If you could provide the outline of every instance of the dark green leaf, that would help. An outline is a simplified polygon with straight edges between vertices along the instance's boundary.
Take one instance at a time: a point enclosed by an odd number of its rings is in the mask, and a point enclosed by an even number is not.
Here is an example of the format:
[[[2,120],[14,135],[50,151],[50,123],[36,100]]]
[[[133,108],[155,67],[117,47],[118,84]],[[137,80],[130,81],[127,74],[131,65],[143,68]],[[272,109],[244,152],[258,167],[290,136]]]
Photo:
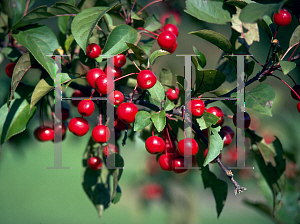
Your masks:
[[[250,76],[253,72],[255,64],[255,63],[256,62],[252,61],[245,60],[245,72],[247,76]]]
[[[216,70],[200,70],[202,71],[196,70],[196,79],[195,92],[199,95],[206,92],[212,91],[220,87],[224,82],[226,78],[226,77],[223,73]]]
[[[156,101],[162,102],[164,100],[165,96],[164,88],[163,87],[159,81],[156,81],[156,83],[152,88],[148,89],[148,91],[153,99],[158,100]]]
[[[237,7],[241,9],[243,9],[247,4],[248,6],[248,3],[244,1],[238,0],[230,0],[226,1],[226,4],[229,4]]]
[[[107,56],[107,57],[111,57],[112,55],[116,55],[120,53],[121,53],[129,48],[125,42],[129,43],[134,44],[137,39],[138,35],[137,31],[135,29],[128,25],[120,25],[116,27],[115,27],[110,34],[103,50],[102,57]]]
[[[151,66],[152,66],[157,58],[161,56],[167,55],[171,54],[169,52],[161,49],[159,50],[157,50],[152,53],[149,58],[150,67]]]
[[[107,13],[105,13],[104,16],[105,21],[107,25],[109,32],[110,32],[116,27],[113,23],[113,20],[111,16]]]
[[[31,25],[21,30],[17,34],[13,34],[13,36],[17,41],[20,44],[27,48],[39,63],[43,66],[54,80],[54,65],[55,65],[54,61],[51,57],[47,56],[53,54],[54,50],[58,49],[59,45],[56,37],[52,30],[48,27],[43,25]]]
[[[291,47],[296,44],[300,42],[300,24],[294,31],[290,39],[289,46],[290,47]]]
[[[267,15],[271,17],[273,14],[274,13],[279,11],[285,1],[285,0],[275,4],[266,4],[252,3],[243,8],[243,9],[240,15],[240,19],[242,22],[249,23],[254,23],[260,20],[262,20],[265,15]]]
[[[159,18],[155,15],[151,15],[153,16],[149,16],[146,20],[144,25],[144,29],[148,30],[152,32],[158,30],[162,26],[160,22],[159,23]]]
[[[272,19],[271,20],[270,16],[265,15],[263,18],[263,20],[258,21],[258,23],[266,32],[270,40],[273,38],[275,31],[274,25]]]
[[[254,111],[270,116],[272,116],[271,109],[272,109],[272,105],[274,101],[275,97],[275,92],[271,85],[270,85],[266,83],[261,83],[260,85],[256,87],[252,90],[246,93],[245,94],[245,105],[246,107],[251,109]]]
[[[132,11],[131,14],[131,18],[135,20],[143,20],[143,19],[139,17],[136,13]]]
[[[193,49],[195,53],[198,63],[201,67],[202,68],[204,68],[206,65],[206,58],[204,54],[199,51],[193,46]]]
[[[113,8],[114,6],[112,7],[94,7],[85,9],[79,13],[77,15],[73,20],[71,26],[71,30],[74,37],[76,41],[81,48],[86,53],[87,46],[89,42],[90,37],[95,27],[100,20],[106,12]]]
[[[236,57],[231,57],[231,61],[229,58],[230,57],[221,57],[218,63],[217,67],[216,71],[217,70],[221,72],[225,75],[226,75],[226,81],[231,83],[235,81],[236,81],[237,77],[236,70]]]
[[[173,77],[172,73],[169,69],[165,68],[162,68],[162,72],[161,70],[159,77],[159,81],[163,84],[161,85],[169,85],[173,83]],[[169,88],[167,87],[164,89],[166,90]]]
[[[112,203],[117,204],[118,203],[120,199],[122,194],[121,189],[119,185],[117,185],[116,192],[116,193],[112,201]]]
[[[39,7],[31,11],[27,14],[12,27],[12,30],[40,21],[44,19],[47,19],[52,17],[64,15],[65,16],[76,14],[79,12],[79,9],[72,5],[67,3],[59,2],[54,5],[50,7],[44,6]]]
[[[31,98],[30,109],[32,109],[40,99],[44,96],[49,92],[54,89],[54,87],[49,85],[44,79],[41,79],[37,85],[36,86],[34,90]]]
[[[138,46],[134,46],[136,45],[130,43],[126,43],[127,45],[132,51],[138,60],[139,60],[140,64],[145,64],[148,60],[147,54],[145,53],[143,49]]]
[[[30,55],[29,53],[25,53],[18,61],[14,69],[12,77],[11,86],[10,101],[11,101],[14,96],[14,93],[19,83],[25,74],[31,66],[31,60]]]
[[[296,67],[296,63],[294,62],[286,61],[282,61],[280,60],[279,62],[283,73],[285,74],[283,75],[286,75]]]
[[[26,99],[23,98],[19,99],[15,99],[11,101],[10,109],[9,110],[7,104],[4,104],[0,109],[0,118],[1,116],[0,125],[0,134],[1,138],[0,141],[0,145],[1,145],[5,142],[11,137],[25,130],[27,124],[34,114],[36,109],[35,106],[30,112],[30,106]]]
[[[208,127],[208,132],[209,134],[211,129],[211,135],[208,135],[208,152],[204,162],[203,166],[206,166],[207,165],[217,157],[220,153],[223,147],[223,141],[221,137],[218,132],[220,131],[220,126],[219,126],[215,128],[210,127],[209,129]]]
[[[201,118],[198,118],[196,119],[199,125],[201,130],[202,130],[206,129],[212,125],[217,123],[219,120],[219,118],[213,114],[211,113],[204,112]]]
[[[149,55],[152,47],[154,43],[156,40],[151,38],[151,39],[147,41],[143,41],[144,43],[144,45],[140,45],[140,46],[144,51],[147,55]]]
[[[221,100],[221,102],[227,106],[232,112],[232,113],[236,113],[236,107],[235,102],[237,101],[232,101],[234,102],[227,100]],[[212,92],[214,94],[218,97],[228,93],[230,91],[227,89],[223,89],[219,90]]]
[[[13,61],[16,61],[19,57],[23,56],[22,55],[19,50],[15,49],[17,48],[7,47],[5,47],[1,49],[1,53],[3,54],[9,59]]]
[[[134,127],[134,131],[138,131],[143,129],[148,126],[148,125],[152,123],[151,118],[150,120],[151,116],[150,113],[149,113],[145,111],[140,111],[136,114],[135,118]]]
[[[161,132],[164,128],[166,124],[166,114],[164,110],[163,110],[156,113],[151,116],[151,119],[158,132]]]
[[[225,52],[229,54],[232,53],[232,46],[230,42],[226,37],[221,34],[211,30],[198,30],[200,31],[195,31],[188,33],[195,35],[208,41],[216,46]]]
[[[186,8],[184,11],[194,17],[200,20],[211,23],[220,24],[225,24],[231,20],[231,15],[229,11],[229,9],[233,6],[226,5],[221,1],[217,1],[197,0],[187,0],[186,3]]]
[[[71,46],[74,41],[74,38],[72,34],[70,35],[69,35],[65,42],[65,46],[64,46],[67,52],[69,52]]]
[[[65,35],[67,33],[69,21],[70,20],[70,16],[60,16],[62,17],[58,17],[58,27],[61,33]]]
[[[166,97],[165,106],[164,104],[164,109],[165,111],[169,111],[173,109],[174,107],[175,109],[175,104],[167,98]]]

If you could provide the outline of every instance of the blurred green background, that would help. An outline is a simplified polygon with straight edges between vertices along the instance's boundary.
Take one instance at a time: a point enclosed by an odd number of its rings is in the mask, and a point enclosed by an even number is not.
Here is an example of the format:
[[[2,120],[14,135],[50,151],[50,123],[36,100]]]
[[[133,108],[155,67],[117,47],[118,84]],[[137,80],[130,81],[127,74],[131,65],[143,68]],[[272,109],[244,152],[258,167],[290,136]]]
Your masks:
[[[182,174],[178,175],[162,171],[157,176],[148,174],[145,167],[150,156],[146,151],[143,142],[136,136],[135,141],[128,141],[121,153],[125,161],[125,168],[120,184],[122,191],[122,196],[120,202],[105,211],[103,217],[99,219],[96,211],[81,187],[82,166],[81,161],[83,152],[90,136],[90,131],[86,136],[79,138],[68,132],[67,137],[63,142],[63,166],[72,168],[68,170],[50,170],[44,168],[53,166],[53,142],[41,143],[35,140],[33,133],[38,126],[38,112],[30,122],[26,131],[16,136],[1,146],[0,157],[0,224],[29,223],[163,223],[246,223],[273,223],[271,219],[242,204],[242,198],[260,201],[264,200],[258,185],[257,176],[253,174],[250,179],[238,178],[241,185],[248,189],[240,195],[234,196],[232,184],[216,165],[211,165],[212,169],[219,178],[227,181],[229,188],[226,204],[221,215],[217,218],[214,199],[210,189],[204,190],[201,178],[200,172],[191,169],[187,175]],[[153,69],[158,74],[162,67],[170,68],[173,74],[183,75],[184,67],[183,57],[176,57],[176,54],[193,54],[193,46],[205,54],[207,59],[207,69],[215,69],[222,52],[211,44],[195,36],[186,33],[203,29],[211,29],[230,37],[230,25],[222,26],[203,23],[191,17],[183,12],[184,1],[171,1],[167,3],[157,3],[147,9],[151,12],[161,15],[170,9],[179,10],[181,21],[180,32],[178,40],[178,47],[175,54],[158,59]],[[300,145],[299,116],[296,107],[297,102],[290,97],[290,90],[282,83],[271,77],[265,81],[272,85],[276,92],[276,97],[273,107],[273,117],[261,116],[252,111],[248,113],[258,118],[258,132],[276,136],[281,140],[284,150],[295,153]],[[145,183],[160,182],[164,188],[163,198],[156,200],[150,200],[146,203],[141,198],[140,188]],[[261,41],[252,45],[250,51],[259,61],[264,62],[270,44],[265,34],[260,30]],[[5,103],[11,80],[6,76],[4,68],[10,62],[6,59],[0,64],[0,106]],[[285,27],[278,32],[278,39],[283,49],[287,49],[290,36],[293,30]],[[57,19],[53,18],[43,22],[52,28],[54,32],[58,34]],[[33,8],[42,5],[52,6],[56,1],[36,1]],[[299,84],[299,70],[294,70],[291,74]],[[70,105],[71,116],[78,116],[77,109]],[[226,83],[221,88],[233,88],[236,83]],[[291,25],[293,29],[298,23],[294,17]],[[292,81],[277,72],[287,82],[292,85]],[[255,83],[248,87],[247,91],[252,89],[260,83]],[[151,1],[138,1],[142,6]],[[95,116],[88,121],[96,123]],[[256,65],[254,74],[260,70]],[[258,169],[254,162],[255,172]],[[26,79],[31,79],[27,73]],[[118,143],[121,145],[122,136]],[[157,43],[154,48],[159,49]]]

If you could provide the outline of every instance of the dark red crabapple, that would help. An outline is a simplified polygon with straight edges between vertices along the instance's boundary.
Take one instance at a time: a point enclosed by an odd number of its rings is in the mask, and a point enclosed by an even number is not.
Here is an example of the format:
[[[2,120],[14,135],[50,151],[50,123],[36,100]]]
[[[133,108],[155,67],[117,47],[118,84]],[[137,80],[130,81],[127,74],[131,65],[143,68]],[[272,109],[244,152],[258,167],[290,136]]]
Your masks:
[[[94,157],[90,157],[87,162],[88,167],[93,170],[98,170],[102,167],[103,163],[103,161],[101,160],[102,159],[96,156],[92,156]]]
[[[167,51],[172,54],[173,53],[174,53],[178,45],[177,40],[169,51],[168,49]]]
[[[94,111],[95,106],[94,105],[93,101],[88,99],[89,100],[84,100],[80,101],[80,103],[78,105],[78,110],[79,114],[83,115],[81,116],[85,116],[87,117],[91,115]]]
[[[108,76],[105,74],[106,75],[101,75],[96,79],[95,83],[96,89],[99,93],[104,94],[110,93],[113,89],[113,82],[112,78]],[[109,83],[110,81],[110,85]]]
[[[144,70],[140,71],[137,77],[137,81],[138,85],[141,89],[148,89],[154,86],[156,82],[156,77],[152,71],[148,70]]]
[[[54,139],[54,130],[52,128],[45,126],[41,126],[35,130],[34,134],[37,140],[42,141],[49,141]]]
[[[173,153],[166,153],[168,154],[163,154],[160,156],[158,161],[161,168],[162,169],[166,171],[171,171],[172,169],[171,161],[172,163],[172,161],[175,157]]]
[[[79,90],[75,90],[75,91],[72,95],[71,97],[86,97],[86,95],[85,95]],[[77,107],[80,101],[81,100],[71,100],[71,103],[75,106]]]
[[[108,156],[113,153],[119,153],[119,151],[116,145],[114,145],[110,143],[109,143],[103,148],[103,152],[104,156]]]
[[[95,88],[95,82],[97,78],[101,75],[105,75],[105,73],[102,69],[96,68],[92,68],[94,69],[89,70],[86,76],[87,81],[92,88]]]
[[[117,55],[112,58],[114,62],[114,66],[120,68],[124,66],[126,62],[126,56],[122,54],[118,54],[120,55]]]
[[[195,139],[191,138],[186,138],[179,141],[177,148],[178,146],[178,151],[184,156],[189,156],[197,154],[198,150],[198,144]]]
[[[161,185],[160,184],[152,183],[148,183],[150,184],[145,184],[145,185],[141,187],[141,197],[148,200],[153,200],[161,198],[163,193],[163,189]]]
[[[207,109],[207,112],[213,114],[219,118],[219,121],[216,123],[219,124],[223,121],[223,117],[224,115],[222,110],[218,107],[211,107]]]
[[[172,24],[166,24],[163,28],[163,30],[165,30],[169,31],[173,33],[178,37],[179,31],[178,27],[176,25]]]
[[[162,153],[164,151],[165,145],[163,139],[157,136],[152,136],[148,138],[145,143],[145,146],[147,150],[150,154],[155,154]]]
[[[108,128],[106,127],[108,126],[102,125],[98,125],[94,127],[92,131],[92,137],[95,142],[100,143],[104,143],[108,141],[110,137],[110,132]]]
[[[205,107],[204,102],[200,99],[193,99],[195,100],[192,100],[188,103],[187,107],[189,111],[190,111],[192,115],[198,117],[198,116],[202,116],[203,112],[204,114]]]
[[[175,152],[176,148],[175,140],[171,140],[171,142],[167,139],[165,139],[165,150],[170,153],[171,153]]]
[[[92,59],[99,57],[101,53],[101,47],[98,45],[94,43],[90,44],[87,47],[86,55],[90,58],[94,58]]]
[[[6,66],[5,70],[8,77],[12,78],[14,68],[16,64],[17,63],[10,63]]]
[[[123,122],[128,124],[134,122],[135,120],[135,116],[138,111],[138,109],[136,105],[132,103],[128,102],[126,102],[121,104],[120,104],[117,109],[117,115],[119,119]]]
[[[176,157],[178,158],[174,158],[171,162],[172,170],[176,173],[182,173],[188,170],[186,169],[188,168],[184,168],[185,166],[184,161],[184,157]]]
[[[280,9],[279,13],[274,13],[273,17],[273,21],[276,25],[281,26],[286,26],[290,24],[291,22],[291,18],[292,20],[291,14],[285,9]]]
[[[161,32],[159,35],[157,40],[160,47],[165,50],[171,50],[176,41],[177,38],[175,34],[171,32],[166,30],[166,31]]]
[[[231,144],[232,140],[232,138],[230,134],[230,133],[223,131],[221,131],[219,132],[221,137],[223,141],[223,147],[226,147]]]
[[[117,130],[122,131],[126,129],[126,124],[123,122],[117,117],[114,121],[114,126],[116,131]],[[132,128],[130,124],[128,124],[128,129],[131,129]]]
[[[241,120],[242,123],[243,121],[244,120],[244,127],[239,127],[237,128],[242,128],[246,129],[250,126],[251,120],[250,115],[246,112],[244,112],[244,117],[245,118]],[[236,127],[237,127],[236,118],[237,114],[234,114],[233,118],[233,122]]]
[[[68,119],[70,115],[69,110],[70,109],[64,108],[63,107],[61,113],[62,111],[62,119],[63,121]]]
[[[222,126],[220,132],[226,132],[230,134],[231,138],[235,137],[234,136],[234,132],[233,129],[229,126]]]
[[[297,109],[300,114],[300,101],[297,105]]]
[[[169,88],[166,93],[167,98],[172,101],[176,100],[178,99],[179,91],[179,90],[176,86],[175,89]]]
[[[122,68],[113,67],[109,66],[108,65],[105,69],[105,74],[106,74],[111,77],[118,78],[120,78],[122,75]]]
[[[300,85],[295,85],[293,88],[293,89],[300,97]],[[291,95],[293,99],[300,101],[300,100],[296,94],[291,90]]]
[[[81,117],[75,117],[71,119],[68,126],[70,132],[77,136],[84,136],[89,130],[89,125],[87,120]]]
[[[108,97],[109,102],[114,105],[118,105],[122,103],[124,99],[124,97],[123,93],[117,90],[116,90],[112,92],[111,92]]]
[[[59,134],[63,135],[65,134],[67,129],[66,125],[62,122],[63,123],[58,123],[54,125],[54,134],[57,135],[61,135]]]

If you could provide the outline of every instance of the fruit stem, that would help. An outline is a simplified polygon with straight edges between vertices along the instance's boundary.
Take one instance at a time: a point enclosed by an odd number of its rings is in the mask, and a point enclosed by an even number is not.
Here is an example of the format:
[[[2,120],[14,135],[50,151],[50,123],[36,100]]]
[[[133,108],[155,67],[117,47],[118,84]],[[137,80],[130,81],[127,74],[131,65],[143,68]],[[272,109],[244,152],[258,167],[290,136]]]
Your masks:
[[[287,86],[291,89],[298,98],[300,101],[300,97],[294,89],[283,80],[277,76],[272,74],[269,76],[272,76],[280,80],[281,81]]]
[[[299,46],[299,42],[291,55],[288,60],[289,61],[290,61],[295,52]]]
[[[133,97],[137,88],[138,84],[137,83],[133,91],[131,98],[130,103],[132,103]]]
[[[131,17],[132,12],[134,7],[136,3],[136,0],[135,0],[133,4],[130,12],[127,18],[126,23],[127,24],[129,24]]]
[[[136,13],[138,14],[141,13],[141,12],[151,5],[155,3],[162,2],[165,0],[157,0],[152,2],[151,2],[145,6],[140,10]]]
[[[154,35],[159,36],[159,35],[151,31],[147,30],[142,27],[135,28],[138,30],[142,30],[150,33]]]
[[[274,40],[276,37],[277,33],[279,29],[279,28],[278,24],[274,35],[274,36],[272,40]]]
[[[157,40],[157,38],[145,33],[142,32],[140,33],[146,36],[150,37],[156,40]]]
[[[294,51],[290,57],[289,57],[288,61],[290,61],[290,60],[294,54],[299,45],[299,43],[297,43],[288,48],[284,55],[282,56],[280,60],[283,60],[284,58],[291,49],[297,45],[297,46],[294,50]]]
[[[94,88],[93,91],[90,97],[90,101],[93,96],[96,90]]]
[[[114,82],[115,82],[124,78],[130,76],[134,74],[139,74],[137,73],[131,73],[129,74],[128,74],[119,78],[115,79]]]
[[[167,136],[169,140],[171,147],[172,149],[173,147],[173,146],[169,133],[167,126],[165,129],[167,133]],[[167,154],[167,146],[165,149],[165,154]]]
[[[99,123],[98,121],[99,125],[102,125],[102,102],[100,99],[99,104]],[[100,94],[100,97],[102,97],[102,94]]]

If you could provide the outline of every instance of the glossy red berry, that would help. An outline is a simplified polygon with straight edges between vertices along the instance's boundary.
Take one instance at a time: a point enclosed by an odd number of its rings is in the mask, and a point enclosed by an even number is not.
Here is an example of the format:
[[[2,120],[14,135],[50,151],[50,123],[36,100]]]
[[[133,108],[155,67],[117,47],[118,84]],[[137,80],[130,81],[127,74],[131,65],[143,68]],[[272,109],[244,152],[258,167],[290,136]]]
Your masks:
[[[175,157],[173,153],[166,153],[168,154],[163,154],[160,156],[158,161],[161,168],[166,171],[171,171],[172,169],[171,161],[172,163],[172,161]]]
[[[112,78],[111,78],[105,74],[106,75],[102,75],[97,78],[95,82],[96,89],[99,93],[104,94],[110,93],[113,89],[113,82]]]
[[[120,68],[124,66],[126,62],[126,56],[122,54],[118,54],[120,55],[117,55],[113,57],[114,65],[115,67]]]
[[[176,145],[174,140],[171,140],[171,143],[167,138],[165,141],[165,150],[170,153],[171,153],[175,152],[176,148]]]
[[[81,116],[85,116],[87,117],[91,115],[94,111],[95,106],[94,105],[93,101],[88,99],[89,100],[84,100],[80,101],[80,103],[78,105],[78,110],[79,114],[83,115]]]
[[[125,123],[131,123],[135,121],[135,116],[138,111],[138,109],[136,105],[132,103],[126,102],[121,104],[120,104],[117,109],[117,115],[120,120]]]
[[[162,153],[164,151],[165,145],[163,139],[157,136],[152,136],[148,138],[145,143],[145,146],[147,150],[150,154],[155,154]]]
[[[179,31],[179,30],[177,26],[173,24],[166,24],[163,28],[163,30],[169,31],[173,33],[178,37]]]
[[[282,9],[278,12],[280,13],[274,13],[273,18],[274,23],[279,26],[286,26],[290,24],[291,23],[291,19],[292,19],[291,15],[286,9]]]
[[[294,91],[291,90],[291,95],[293,99],[300,101],[300,100],[296,94],[295,95],[294,90],[300,97],[300,85],[295,85],[293,88]]]
[[[224,115],[222,110],[218,107],[211,107],[207,109],[207,112],[213,114],[218,117],[219,117],[219,121],[216,123],[219,124],[223,121],[223,117]]]
[[[12,78],[14,68],[16,64],[17,63],[10,63],[6,66],[5,70],[8,77]]]
[[[54,134],[57,135],[64,135],[66,132],[67,128],[65,124],[63,123],[58,123],[54,125]]]
[[[122,131],[126,129],[126,124],[117,117],[114,121],[114,126],[116,131],[117,130]],[[131,129],[132,128],[130,124],[128,124],[128,129]]]
[[[87,120],[81,117],[75,117],[71,119],[68,126],[70,132],[77,136],[84,136],[89,130],[89,125]]]
[[[193,116],[202,116],[203,112],[204,114],[205,107],[204,102],[200,99],[194,99],[189,102],[187,106],[189,111],[191,112]]]
[[[94,43],[91,44],[90,43],[87,47],[87,50],[86,55],[90,58],[96,58],[100,56],[101,52],[101,47],[98,45]]]
[[[167,31],[164,31],[159,35],[157,40],[160,47],[165,50],[171,50],[176,41],[177,38],[175,34],[171,32],[166,30]]]
[[[95,88],[95,82],[98,77],[102,75],[105,75],[105,72],[102,70],[98,68],[94,68],[90,70],[89,70],[86,76],[87,81],[92,88]]]
[[[179,90],[176,86],[175,89],[169,88],[166,93],[167,98],[172,101],[176,100],[178,99],[179,91]]]
[[[176,173],[182,173],[188,170],[186,169],[188,168],[183,168],[187,165],[184,162],[184,157],[176,157],[178,158],[174,158],[171,162],[172,170]]]
[[[142,89],[148,89],[154,86],[156,82],[156,77],[152,71],[148,70],[143,70],[138,74],[137,79],[138,86]]]
[[[178,45],[177,41],[176,41],[173,46],[170,50],[167,50],[168,52],[172,54],[173,53],[174,53]]]
[[[110,143],[109,143],[104,147],[103,152],[104,156],[108,156],[113,153],[119,153],[119,151],[117,147],[117,146],[114,145]]]
[[[297,109],[300,114],[300,101],[297,105]]]
[[[204,157],[205,159],[208,153],[208,148],[206,148],[203,153]],[[220,160],[222,157],[222,153],[220,151],[220,153],[218,156]],[[214,160],[209,163],[216,163],[217,162],[215,158]]]
[[[251,121],[250,115],[246,112],[244,112],[244,119],[242,116],[242,119],[240,121],[241,123],[244,122],[244,127],[240,126],[242,127],[238,127],[238,128],[242,128],[246,129],[249,128]],[[237,114],[234,114],[233,118],[233,122],[236,127],[237,127],[237,123],[235,122],[237,122],[236,118]]]
[[[234,132],[233,129],[229,126],[222,126],[220,132],[226,132],[230,134],[231,138],[235,137],[234,136]]]
[[[108,101],[109,100],[111,104],[116,105],[118,105],[122,103],[124,99],[124,97],[123,93],[117,90],[116,90],[112,92],[111,92],[108,97]]]
[[[110,132],[108,128],[106,127],[108,126],[102,125],[97,125],[97,126],[93,128],[92,133],[92,137],[95,142],[100,143],[104,143],[108,141],[110,137]]]
[[[75,90],[75,91],[72,95],[71,97],[73,98],[74,97],[86,97],[86,95],[85,95],[79,90]],[[71,103],[75,106],[77,107],[80,101],[81,100],[72,100]]]
[[[68,119],[70,115],[69,110],[70,109],[64,108],[63,107],[61,113],[62,111],[62,119],[63,121]]]
[[[111,77],[118,78],[120,78],[122,75],[122,68],[112,67],[109,66],[105,68],[105,74],[106,74]]]
[[[102,159],[96,156],[92,157],[90,157],[87,162],[88,167],[93,170],[99,170],[103,165],[103,161],[101,160]]]
[[[179,141],[178,146],[178,151],[184,156],[188,156],[197,154],[198,150],[198,143],[194,140],[196,139],[190,138],[186,138]]]
[[[220,135],[223,141],[223,147],[226,147],[231,144],[232,140],[232,138],[230,134],[230,133],[224,131],[220,131]]]
[[[42,126],[38,128],[37,128],[34,133],[35,136],[37,140],[42,141],[49,141],[54,139],[54,130],[51,128],[46,126]]]

